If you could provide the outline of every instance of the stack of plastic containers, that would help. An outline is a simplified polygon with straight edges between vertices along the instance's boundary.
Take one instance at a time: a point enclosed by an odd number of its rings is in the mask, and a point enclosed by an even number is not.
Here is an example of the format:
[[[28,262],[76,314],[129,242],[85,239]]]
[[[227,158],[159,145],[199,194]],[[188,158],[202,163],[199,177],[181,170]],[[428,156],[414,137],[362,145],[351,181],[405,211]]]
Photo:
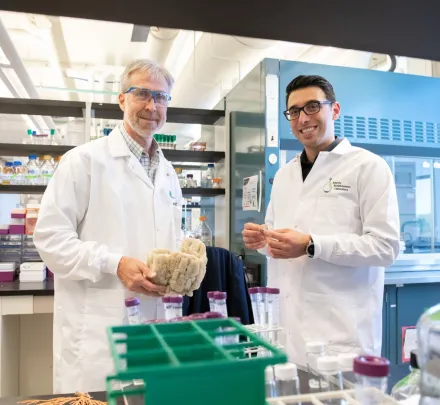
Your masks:
[[[43,282],[46,278],[46,267],[44,263],[40,262],[28,262],[20,264],[20,268],[19,281],[22,282]]]
[[[23,209],[13,209],[11,212],[11,218],[9,228],[9,232],[10,234],[21,235],[25,233],[26,221],[26,211]]]
[[[16,264],[13,262],[2,262],[4,263],[0,263],[0,282],[9,282],[14,280],[15,272],[15,268]]]

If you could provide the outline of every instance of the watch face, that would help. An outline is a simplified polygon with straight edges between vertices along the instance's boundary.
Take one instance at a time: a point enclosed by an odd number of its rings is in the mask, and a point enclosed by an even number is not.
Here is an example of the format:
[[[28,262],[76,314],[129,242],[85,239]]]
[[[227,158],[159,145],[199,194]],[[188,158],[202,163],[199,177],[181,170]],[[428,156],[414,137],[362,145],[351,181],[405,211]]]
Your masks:
[[[314,256],[314,245],[313,243],[311,244],[307,247],[307,252],[310,256]]]

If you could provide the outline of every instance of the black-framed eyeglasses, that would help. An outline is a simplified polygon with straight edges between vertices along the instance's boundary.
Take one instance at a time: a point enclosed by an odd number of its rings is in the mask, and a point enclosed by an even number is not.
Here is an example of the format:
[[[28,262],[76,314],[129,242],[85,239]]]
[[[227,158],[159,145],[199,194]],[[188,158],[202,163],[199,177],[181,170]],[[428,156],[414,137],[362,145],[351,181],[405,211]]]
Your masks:
[[[153,91],[149,89],[135,86],[132,86],[125,91],[124,94],[131,93],[137,101],[149,103],[152,98],[156,105],[160,106],[167,107],[172,97],[167,93],[159,91]]]
[[[299,118],[301,111],[303,111],[307,115],[312,115],[318,113],[320,110],[322,105],[330,104],[334,104],[333,103],[332,101],[325,100],[323,101],[312,101],[300,108],[295,108],[293,107],[283,112],[287,120],[291,121]]]

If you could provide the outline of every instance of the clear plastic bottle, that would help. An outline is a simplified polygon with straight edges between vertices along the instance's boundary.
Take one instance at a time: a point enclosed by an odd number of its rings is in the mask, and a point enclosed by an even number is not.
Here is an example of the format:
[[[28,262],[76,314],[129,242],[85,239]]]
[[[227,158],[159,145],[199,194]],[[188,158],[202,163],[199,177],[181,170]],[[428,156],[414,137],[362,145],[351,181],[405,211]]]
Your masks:
[[[57,168],[62,157],[60,156],[56,156],[55,158],[54,156],[53,163],[53,172],[55,172]]]
[[[418,366],[417,357],[417,350],[412,350],[410,358],[410,374],[395,384],[391,392],[391,397],[397,401],[402,401],[406,400],[410,398],[416,398],[420,397],[420,371]]]
[[[182,313],[183,297],[181,296],[168,296],[162,298],[162,303],[163,301],[164,307],[165,319],[168,320],[179,317],[182,317]]]
[[[206,172],[205,179],[205,183],[204,187],[207,188],[212,188],[213,186],[213,180],[215,176],[214,168],[214,164],[210,163],[209,165],[208,163],[208,168]]]
[[[2,183],[3,185],[7,185],[11,184],[11,179],[13,175],[13,163],[11,162],[6,162],[3,168],[2,177]]]
[[[175,170],[176,173],[179,181],[179,184],[180,188],[185,188],[186,186],[186,180],[182,173],[182,168],[178,167],[176,167]]]
[[[30,185],[36,185],[40,184],[40,170],[37,163],[37,156],[35,155],[30,155],[29,158],[28,162],[25,169],[26,170],[25,175],[25,184]]]
[[[51,156],[48,155],[44,155],[43,159],[44,161],[43,165],[41,167],[41,172],[40,176],[41,178],[41,184],[44,185],[48,185],[52,177],[53,173],[53,166],[51,163]]]
[[[200,185],[202,188],[206,188],[207,179],[206,181],[207,169],[208,169],[207,165],[202,165],[200,166],[201,174],[201,181]]]
[[[310,392],[318,392],[321,386],[317,368],[317,363],[318,359],[325,356],[325,343],[317,341],[315,342],[308,342],[306,345],[306,358]]]
[[[267,366],[265,369],[265,386],[266,398],[272,398],[277,396],[276,385],[275,377],[274,374],[274,370],[272,366]]]
[[[187,174],[186,183],[186,187],[189,188],[193,188],[197,187],[197,183],[195,179],[193,179],[193,174]]]
[[[216,308],[215,293],[218,291],[211,291],[207,293],[209,303],[210,311],[212,312],[216,312]]]
[[[50,131],[49,140],[48,139],[49,145],[57,145],[57,144],[55,140],[55,129],[51,129]]]
[[[274,366],[274,370],[276,385],[276,390],[277,396],[285,396],[298,395],[300,394],[298,373],[296,365],[292,363],[286,363],[284,364],[277,364]]]
[[[343,389],[341,373],[339,369],[339,364],[337,356],[322,356],[317,359],[317,370],[319,374],[320,380],[320,385],[321,391],[339,391]]]
[[[23,166],[21,161],[14,161],[13,164],[13,173],[11,179],[11,184],[16,185],[24,185],[25,183],[25,170]]]
[[[372,356],[359,356],[354,359],[354,366],[353,368],[356,380],[355,391],[356,400],[363,405],[380,405],[383,401],[383,396],[387,390],[387,382],[389,373],[390,365],[389,361],[385,358]]]
[[[214,293],[215,307],[215,312],[221,313],[223,317],[227,317],[228,316],[227,309],[227,305],[226,301],[227,297],[227,293],[225,292],[216,292]]]
[[[22,143],[25,144],[32,144],[32,131],[33,130],[29,129],[27,131],[27,135],[24,139],[23,137]]]
[[[130,325],[136,325],[140,324],[140,320],[139,307],[140,303],[138,298],[132,297],[134,298],[129,298],[125,299],[125,304],[128,321],[129,326]]]
[[[266,290],[266,301],[267,323],[270,329],[276,329],[279,325],[280,320],[279,315],[279,299],[280,289],[276,288],[272,288],[268,287]],[[271,330],[268,337],[270,342],[276,344],[278,341],[277,331]]]
[[[418,354],[417,359],[420,370],[420,393],[421,397],[420,402],[421,405],[440,405],[440,304],[435,305],[423,313],[417,324],[417,330]]]
[[[260,319],[261,317],[259,303],[261,299],[261,287],[253,287],[248,289],[248,290],[250,297],[252,307],[254,322],[255,325],[260,325],[262,324]]]
[[[200,219],[199,229],[198,233],[200,233],[200,239],[205,245],[206,246],[211,246],[213,245],[212,240],[212,232],[206,221],[206,216],[201,216]]]
[[[212,187],[216,189],[222,188],[221,187],[221,179],[216,177],[216,178],[213,179],[213,185]]]
[[[342,353],[338,354],[339,369],[340,369],[343,381],[346,386],[354,386],[356,381],[354,376],[353,369],[354,359],[359,355],[356,353],[352,353]]]

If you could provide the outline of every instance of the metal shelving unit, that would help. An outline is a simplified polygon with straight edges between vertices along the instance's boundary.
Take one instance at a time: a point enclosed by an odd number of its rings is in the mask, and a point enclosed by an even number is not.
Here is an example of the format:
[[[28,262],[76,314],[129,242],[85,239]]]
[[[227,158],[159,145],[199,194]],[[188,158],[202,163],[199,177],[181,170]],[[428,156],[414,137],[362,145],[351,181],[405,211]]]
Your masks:
[[[20,144],[0,143],[0,156],[27,156],[31,154],[57,156],[62,155],[75,147],[76,146],[64,145],[58,145],[54,146],[50,145],[34,145]],[[205,163],[210,163],[217,162],[225,158],[225,152],[217,151],[202,151],[180,150],[162,149],[165,157],[172,162],[188,162],[192,163],[196,162]]]
[[[20,114],[84,118],[88,121],[92,118],[113,119],[118,120],[123,118],[123,114],[118,104],[81,102],[53,100],[6,98],[0,98],[0,114]],[[172,123],[211,125],[224,124],[225,110],[210,110],[169,107],[167,113],[167,122]],[[28,156],[32,154],[58,156],[62,155],[75,147],[68,145],[37,145],[0,143],[0,156]],[[215,151],[199,151],[163,149],[164,156],[175,166],[191,163],[215,163],[225,158],[225,152]],[[44,193],[46,186],[39,186],[0,185],[0,193],[17,193],[37,194]],[[199,196],[206,197],[224,195],[225,189],[212,189],[192,188],[183,190],[184,196]]]
[[[118,104],[104,103],[90,103],[70,101],[31,99],[7,98],[0,98],[0,114],[21,114],[51,116],[70,117],[82,118],[86,116],[86,111],[87,107],[91,109],[92,118],[114,119],[118,120],[122,119],[123,114]],[[223,123],[225,115],[225,111],[221,110],[211,110],[169,107],[167,111],[167,122],[172,123],[214,125]]]
[[[40,186],[18,185],[0,185],[0,193],[17,194],[42,194],[46,191],[46,186]],[[183,188],[182,191],[183,196],[194,196],[209,197],[213,197],[225,194],[225,189],[203,188]]]
[[[182,194],[184,197],[187,196],[192,196],[209,197],[213,197],[221,195],[225,195],[225,189],[219,188],[182,188]]]

